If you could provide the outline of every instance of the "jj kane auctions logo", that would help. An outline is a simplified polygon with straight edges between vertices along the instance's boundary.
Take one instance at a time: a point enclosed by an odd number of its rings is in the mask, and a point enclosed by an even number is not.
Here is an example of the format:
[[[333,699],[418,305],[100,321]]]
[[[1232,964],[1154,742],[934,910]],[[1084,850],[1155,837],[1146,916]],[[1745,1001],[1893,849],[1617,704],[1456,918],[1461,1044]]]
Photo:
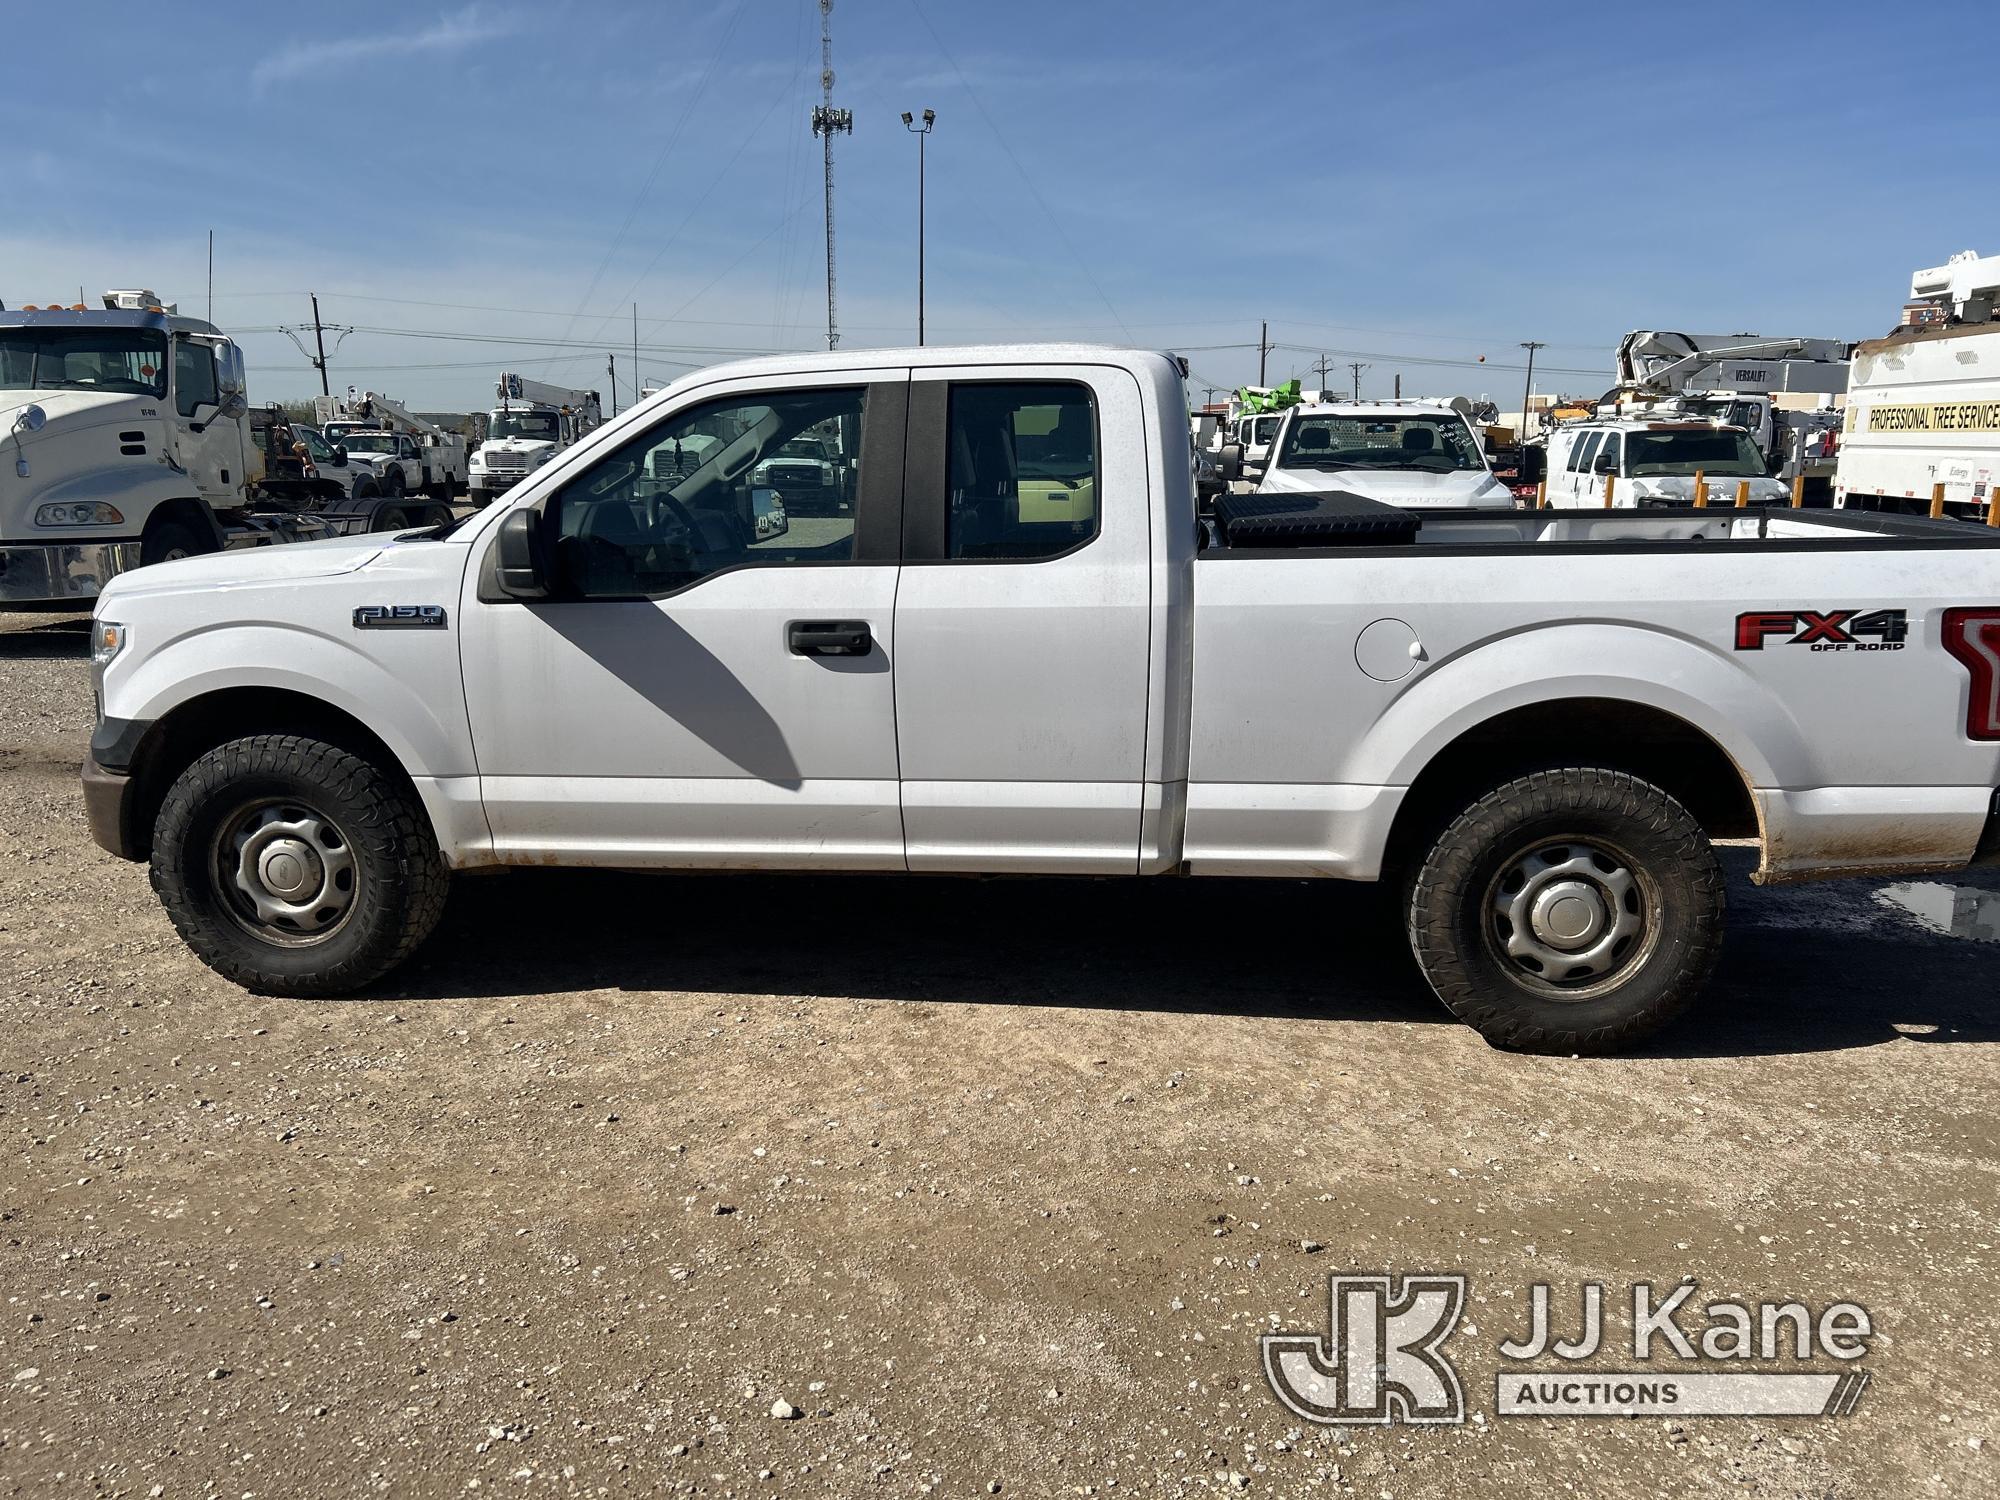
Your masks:
[[[1720,1299],[1693,1309],[1694,1285],[1685,1283],[1661,1294],[1644,1281],[1630,1287],[1629,1356],[1639,1369],[1580,1368],[1612,1347],[1606,1344],[1606,1287],[1593,1281],[1582,1286],[1575,1338],[1558,1337],[1547,1283],[1530,1288],[1528,1329],[1498,1346],[1505,1364],[1496,1377],[1495,1410],[1502,1415],[1561,1416],[1599,1415],[1838,1416],[1853,1411],[1871,1376],[1852,1365],[1864,1356],[1875,1331],[1868,1310],[1853,1302],[1831,1302],[1816,1315],[1801,1301],[1747,1303]],[[1266,1333],[1260,1340],[1264,1372],[1280,1402],[1304,1420],[1331,1424],[1456,1424],[1466,1420],[1465,1386],[1445,1347],[1464,1310],[1468,1284],[1464,1275],[1337,1275],[1330,1276],[1327,1331]],[[1822,1358],[1842,1362],[1832,1369],[1701,1369],[1705,1363],[1811,1363]]]

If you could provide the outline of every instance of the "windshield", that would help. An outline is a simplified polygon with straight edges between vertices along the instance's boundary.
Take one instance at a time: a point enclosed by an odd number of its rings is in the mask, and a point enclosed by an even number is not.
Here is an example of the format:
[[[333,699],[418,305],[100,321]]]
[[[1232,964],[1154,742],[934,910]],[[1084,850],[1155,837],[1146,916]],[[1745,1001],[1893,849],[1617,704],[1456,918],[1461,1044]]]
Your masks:
[[[779,447],[776,456],[780,457],[824,461],[826,457],[824,446],[819,440],[811,438],[797,438],[788,441]]]
[[[1251,444],[1264,445],[1271,443],[1275,437],[1282,418],[1279,414],[1252,418],[1246,425],[1246,441]]]
[[[490,440],[518,438],[552,441],[560,441],[560,417],[554,413],[513,411],[495,411],[490,415],[488,435]]]
[[[80,389],[153,396],[164,400],[167,390],[165,333],[146,329],[63,328],[0,328],[0,388],[17,390]]]
[[[392,455],[398,450],[394,435],[383,433],[348,432],[342,435],[341,441],[350,453],[364,453]]]
[[[1324,469],[1341,468],[1446,472],[1484,469],[1484,461],[1468,427],[1457,415],[1414,414],[1390,417],[1351,415],[1301,416],[1295,420],[1278,461],[1278,467]]]
[[[1634,478],[1693,474],[1699,469],[1709,476],[1758,477],[1766,473],[1760,454],[1746,433],[1726,429],[1632,431],[1626,435],[1625,475]]]

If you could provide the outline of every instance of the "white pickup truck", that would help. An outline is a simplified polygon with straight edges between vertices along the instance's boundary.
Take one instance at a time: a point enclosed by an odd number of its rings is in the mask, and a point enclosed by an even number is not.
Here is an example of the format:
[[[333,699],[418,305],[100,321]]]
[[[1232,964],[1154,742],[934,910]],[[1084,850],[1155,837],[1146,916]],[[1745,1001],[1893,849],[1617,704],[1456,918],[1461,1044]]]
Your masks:
[[[1512,493],[1493,475],[1480,439],[1460,411],[1438,402],[1343,402],[1295,406],[1283,414],[1258,489],[1264,493],[1298,493],[1338,489],[1404,508],[1512,506]]]
[[[1446,1005],[1500,1046],[1570,1052],[1606,1051],[1663,1023],[1698,993],[1719,953],[1724,897],[1712,837],[1758,837],[1760,881],[1960,867],[2000,850],[2000,535],[1925,519],[1785,510],[1406,511],[1345,495],[1228,495],[1198,521],[1180,372],[1169,357],[1075,345],[839,352],[757,360],[691,374],[565,452],[487,511],[436,529],[172,562],[119,576],[97,604],[93,651],[101,715],[82,778],[93,836],[117,855],[151,861],[153,885],[187,943],[216,971],[262,993],[327,996],[368,985],[402,961],[438,921],[451,871],[511,865],[977,872],[1046,876],[1258,876],[1392,881],[1417,962]],[[833,421],[859,432],[853,509],[758,539],[750,475],[794,435]]]

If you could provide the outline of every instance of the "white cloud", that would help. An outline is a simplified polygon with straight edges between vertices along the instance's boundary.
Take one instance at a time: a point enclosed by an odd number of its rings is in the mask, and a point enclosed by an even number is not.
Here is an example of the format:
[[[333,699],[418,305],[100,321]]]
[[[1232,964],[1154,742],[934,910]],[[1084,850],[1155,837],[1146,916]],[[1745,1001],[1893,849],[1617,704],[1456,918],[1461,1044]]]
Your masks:
[[[470,4],[417,30],[340,35],[297,41],[260,59],[251,70],[252,87],[260,91],[284,80],[308,77],[325,71],[374,59],[418,54],[448,55],[503,36],[519,28],[516,17],[488,15],[479,4]]]

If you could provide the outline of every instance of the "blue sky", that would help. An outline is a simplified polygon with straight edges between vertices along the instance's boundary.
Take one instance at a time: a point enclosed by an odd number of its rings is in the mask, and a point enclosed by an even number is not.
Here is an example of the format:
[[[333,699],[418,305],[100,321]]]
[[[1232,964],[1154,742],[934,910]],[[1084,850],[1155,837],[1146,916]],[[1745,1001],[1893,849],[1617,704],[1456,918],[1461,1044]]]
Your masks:
[[[1363,391],[1519,396],[1520,339],[1544,339],[1537,389],[1602,390],[1617,336],[1633,326],[1867,338],[1893,325],[1912,270],[1965,248],[2000,252],[2000,205],[1977,168],[1996,130],[1996,91],[1939,78],[1950,41],[1916,39],[1903,9],[1843,4],[1569,8],[1480,4],[1247,6],[1086,0],[837,0],[835,101],[855,111],[855,135],[836,142],[843,343],[913,342],[916,147],[897,115],[930,106],[940,117],[929,145],[929,339],[938,344],[1034,335],[1186,349],[1202,385],[1253,380],[1259,319],[1271,322],[1273,380],[1307,368],[1317,352],[1364,363]],[[317,380],[277,325],[306,321],[313,289],[329,322],[349,324],[332,375],[431,409],[482,405],[499,368],[601,388],[610,349],[628,381],[635,300],[645,374],[661,379],[742,350],[824,347],[819,148],[806,127],[819,73],[816,0],[666,0],[620,5],[480,3],[149,7],[79,3],[9,10],[0,295],[10,306],[136,283],[201,311],[207,230],[217,232],[215,321],[243,335],[257,400],[310,394]],[[1988,8],[1937,3],[1924,10],[1927,38],[1983,34]]]

